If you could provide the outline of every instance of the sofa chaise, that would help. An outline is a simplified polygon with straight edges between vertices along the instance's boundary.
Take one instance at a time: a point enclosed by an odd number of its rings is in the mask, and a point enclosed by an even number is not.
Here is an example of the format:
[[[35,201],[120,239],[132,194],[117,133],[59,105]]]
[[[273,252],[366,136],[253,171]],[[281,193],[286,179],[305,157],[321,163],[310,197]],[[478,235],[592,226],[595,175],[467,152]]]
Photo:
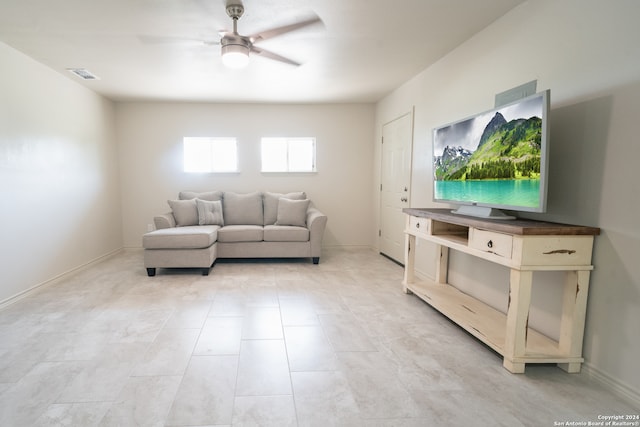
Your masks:
[[[143,235],[144,263],[148,276],[155,276],[157,268],[202,268],[202,275],[207,275],[217,258],[311,258],[314,265],[319,263],[322,239],[328,217],[314,207],[303,191],[285,194],[268,192],[239,193],[216,191],[198,193],[184,191],[179,193],[178,200],[168,200],[172,212],[154,217],[155,230]]]

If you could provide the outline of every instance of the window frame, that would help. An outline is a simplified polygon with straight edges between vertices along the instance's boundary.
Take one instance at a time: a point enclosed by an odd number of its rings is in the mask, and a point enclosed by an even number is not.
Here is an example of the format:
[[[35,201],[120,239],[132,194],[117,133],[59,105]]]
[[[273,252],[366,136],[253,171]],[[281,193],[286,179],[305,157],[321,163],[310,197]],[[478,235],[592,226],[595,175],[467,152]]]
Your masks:
[[[260,169],[261,173],[268,174],[312,174],[317,173],[317,142],[315,137],[262,137],[260,141],[261,164]],[[265,170],[265,142],[269,142],[271,141],[276,142],[280,141],[286,143],[286,160],[285,158],[286,168],[283,170]],[[311,170],[297,170],[291,168],[291,144],[301,142],[311,142]]]
[[[183,172],[191,174],[231,174],[240,172],[239,163],[237,137],[183,137]],[[187,150],[188,150],[187,145],[191,142],[209,143],[209,151],[208,167],[196,167],[192,164],[188,165]],[[215,145],[218,143],[233,143],[233,154],[235,158],[235,163],[233,169],[223,168],[216,168]],[[201,150],[206,151],[206,148],[201,148]],[[200,166],[204,165],[204,161]]]

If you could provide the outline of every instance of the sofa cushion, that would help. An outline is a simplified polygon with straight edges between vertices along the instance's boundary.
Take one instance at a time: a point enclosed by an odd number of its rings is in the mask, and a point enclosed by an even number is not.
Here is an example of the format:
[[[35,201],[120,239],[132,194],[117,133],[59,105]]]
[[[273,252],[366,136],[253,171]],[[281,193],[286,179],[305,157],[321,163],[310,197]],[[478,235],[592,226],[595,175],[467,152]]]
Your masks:
[[[223,242],[244,242],[263,241],[263,227],[255,225],[227,225],[218,231],[218,241]]]
[[[295,200],[302,200],[306,199],[306,192],[293,192],[284,194],[280,193],[265,192],[263,196],[264,216],[264,225],[274,225],[277,219],[277,215],[278,203],[280,198],[285,198]]]
[[[225,192],[223,199],[223,214],[226,225],[263,225],[263,212],[262,197],[261,193],[257,192],[241,194],[230,192]]]
[[[198,211],[199,225],[218,225],[223,226],[224,224],[222,204],[220,200],[214,201],[209,201],[198,199],[196,199],[197,211]]]
[[[179,199],[182,200],[199,199],[209,201],[217,201],[222,200],[223,196],[223,192],[221,191],[200,192],[186,191],[180,191],[179,194]]]
[[[297,242],[304,242],[309,241],[309,230],[305,227],[289,226],[268,225],[264,227],[264,241],[277,242],[288,242],[292,241]]]
[[[170,228],[162,229],[147,233],[143,237],[143,247],[146,249],[186,249],[207,248],[217,241],[219,226],[215,225],[208,226],[188,226],[177,228]]]
[[[176,225],[180,227],[187,226],[198,225],[198,215],[196,203],[195,199],[190,200],[168,200],[168,203],[172,210],[172,212],[176,222]]]
[[[275,225],[288,226],[295,226],[306,227],[306,214],[310,202],[308,199],[304,200],[292,200],[285,198],[280,198],[278,204],[277,219]]]

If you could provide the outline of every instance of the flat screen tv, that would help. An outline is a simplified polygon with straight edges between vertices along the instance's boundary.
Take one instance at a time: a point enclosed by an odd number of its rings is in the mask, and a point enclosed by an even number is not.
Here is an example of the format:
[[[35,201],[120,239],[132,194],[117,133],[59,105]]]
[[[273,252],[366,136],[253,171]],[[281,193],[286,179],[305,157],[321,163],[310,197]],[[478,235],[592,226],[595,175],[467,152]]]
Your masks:
[[[453,213],[497,219],[511,219],[515,217],[501,211],[545,212],[546,208],[549,140],[549,103],[550,91],[546,90],[516,101],[434,129],[433,138],[434,201],[459,205]]]

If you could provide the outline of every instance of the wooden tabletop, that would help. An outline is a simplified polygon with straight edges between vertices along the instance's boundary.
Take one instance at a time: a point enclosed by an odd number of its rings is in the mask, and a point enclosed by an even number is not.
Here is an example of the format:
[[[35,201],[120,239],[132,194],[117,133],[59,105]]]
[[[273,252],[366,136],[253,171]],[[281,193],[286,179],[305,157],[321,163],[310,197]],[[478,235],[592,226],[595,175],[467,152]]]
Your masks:
[[[547,222],[527,219],[501,220],[479,218],[451,213],[451,209],[421,208],[404,208],[403,212],[409,215],[419,217],[429,218],[453,224],[472,227],[518,235],[600,235],[600,228],[594,227]]]

